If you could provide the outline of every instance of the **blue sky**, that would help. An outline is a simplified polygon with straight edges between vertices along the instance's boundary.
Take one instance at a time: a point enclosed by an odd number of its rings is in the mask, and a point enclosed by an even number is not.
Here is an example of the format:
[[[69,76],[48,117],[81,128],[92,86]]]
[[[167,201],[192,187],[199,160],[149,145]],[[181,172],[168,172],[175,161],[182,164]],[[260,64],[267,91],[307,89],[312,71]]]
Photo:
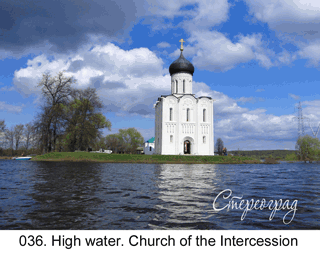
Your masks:
[[[39,111],[41,103],[41,92],[37,85],[43,73],[50,72],[53,76],[64,69],[66,75],[76,77],[77,83],[73,86],[77,88],[95,87],[105,106],[103,112],[112,124],[112,130],[104,134],[115,133],[121,128],[136,127],[146,140],[154,136],[154,104],[158,96],[170,94],[170,76],[168,70],[171,63],[179,57],[180,38],[185,39],[184,55],[195,67],[193,91],[196,96],[208,95],[215,99],[215,139],[222,138],[228,150],[275,149],[294,149],[297,132],[297,125],[295,107],[300,100],[303,106],[303,114],[310,120],[305,120],[307,134],[312,134],[309,123],[315,130],[320,122],[320,97],[319,93],[320,79],[319,65],[320,57],[320,1],[312,0],[180,0],[176,1],[140,0],[132,2],[126,0],[102,1],[17,1],[1,0],[0,6],[0,119],[5,120],[7,127],[31,122]]]

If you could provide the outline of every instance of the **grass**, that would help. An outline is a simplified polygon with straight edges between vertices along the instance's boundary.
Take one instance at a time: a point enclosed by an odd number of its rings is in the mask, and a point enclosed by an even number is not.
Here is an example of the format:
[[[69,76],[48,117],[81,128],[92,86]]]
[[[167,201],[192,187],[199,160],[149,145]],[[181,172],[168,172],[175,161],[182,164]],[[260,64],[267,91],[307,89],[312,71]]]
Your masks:
[[[254,159],[250,157],[228,156],[201,156],[169,155],[149,155],[127,154],[106,154],[100,153],[78,152],[54,152],[46,154],[37,156],[32,158],[32,160],[37,161],[63,161],[86,162],[96,162],[119,163],[135,163],[170,164],[255,164],[262,163],[258,160]]]
[[[11,156],[0,156],[0,160],[3,159],[11,159],[13,157]]]

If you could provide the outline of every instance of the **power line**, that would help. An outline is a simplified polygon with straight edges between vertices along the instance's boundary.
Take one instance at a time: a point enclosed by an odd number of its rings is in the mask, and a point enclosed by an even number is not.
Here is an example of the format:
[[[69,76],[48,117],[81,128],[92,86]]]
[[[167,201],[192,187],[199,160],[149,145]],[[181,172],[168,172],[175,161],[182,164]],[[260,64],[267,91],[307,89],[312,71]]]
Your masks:
[[[319,134],[320,126],[320,122],[316,131],[314,131],[311,125],[311,121],[309,119],[309,125],[312,132],[315,138],[317,138],[318,132]]]

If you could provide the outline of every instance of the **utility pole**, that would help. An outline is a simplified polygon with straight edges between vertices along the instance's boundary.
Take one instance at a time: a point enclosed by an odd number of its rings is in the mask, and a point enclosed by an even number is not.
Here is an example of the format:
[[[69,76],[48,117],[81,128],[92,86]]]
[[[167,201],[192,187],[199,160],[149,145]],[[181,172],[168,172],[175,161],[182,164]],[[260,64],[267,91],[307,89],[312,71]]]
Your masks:
[[[301,107],[301,103],[299,100],[299,104],[294,108],[297,108],[298,112],[298,116],[296,117],[295,117],[298,121],[298,138],[300,138],[300,137],[305,135],[304,119],[308,119],[305,117],[303,117],[302,106]]]

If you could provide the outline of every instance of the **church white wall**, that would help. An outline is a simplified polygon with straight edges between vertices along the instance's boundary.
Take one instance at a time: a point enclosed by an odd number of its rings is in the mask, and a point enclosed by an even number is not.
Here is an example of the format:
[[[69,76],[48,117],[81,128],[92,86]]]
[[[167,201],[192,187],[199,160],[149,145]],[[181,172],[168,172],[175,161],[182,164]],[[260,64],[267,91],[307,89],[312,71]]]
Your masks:
[[[161,154],[162,152],[162,124],[163,120],[162,119],[162,110],[163,104],[161,99],[160,97],[160,101],[157,102],[155,108],[155,150],[156,154]]]
[[[144,145],[144,154],[147,155],[153,155],[155,152],[155,143],[151,143],[145,142]]]
[[[162,154],[167,155],[173,155],[177,154],[176,151],[177,132],[178,120],[179,114],[177,109],[178,103],[178,99],[174,96],[168,96],[168,97],[162,99],[163,107],[163,121],[162,125],[163,129],[162,136]],[[171,120],[170,117],[170,109],[172,109]]]
[[[214,150],[213,149],[213,102],[211,99],[202,97],[204,98],[198,98],[198,111],[197,115],[198,121],[198,142],[199,154],[204,155],[213,155]],[[203,116],[203,111],[205,108],[205,120]]]
[[[192,94],[192,75],[191,75],[188,73],[176,73],[171,76],[171,94]],[[183,81],[185,81],[185,90],[183,90]],[[177,87],[178,84],[178,89]]]
[[[192,95],[184,95],[179,98],[172,95],[166,97],[162,97],[160,103],[159,101],[156,107],[156,142],[159,138],[160,145],[156,145],[156,151],[158,154],[169,155],[173,155],[184,154],[184,141],[188,139],[191,143],[191,154],[198,155],[213,155],[214,151],[213,122],[213,100],[205,97],[196,98]],[[203,122],[203,109],[206,109],[206,118]],[[187,122],[187,111],[189,108],[189,119]],[[170,107],[172,110],[172,116],[170,121]]]
[[[196,112],[197,108],[196,104],[197,100],[191,95],[185,95],[180,98],[179,105],[180,130],[179,135],[179,154],[184,154],[184,141],[188,139],[191,143],[191,154],[193,154],[197,155],[198,150],[197,145],[197,138],[196,133],[197,135],[196,120]],[[189,108],[189,118],[187,122],[187,111]]]

